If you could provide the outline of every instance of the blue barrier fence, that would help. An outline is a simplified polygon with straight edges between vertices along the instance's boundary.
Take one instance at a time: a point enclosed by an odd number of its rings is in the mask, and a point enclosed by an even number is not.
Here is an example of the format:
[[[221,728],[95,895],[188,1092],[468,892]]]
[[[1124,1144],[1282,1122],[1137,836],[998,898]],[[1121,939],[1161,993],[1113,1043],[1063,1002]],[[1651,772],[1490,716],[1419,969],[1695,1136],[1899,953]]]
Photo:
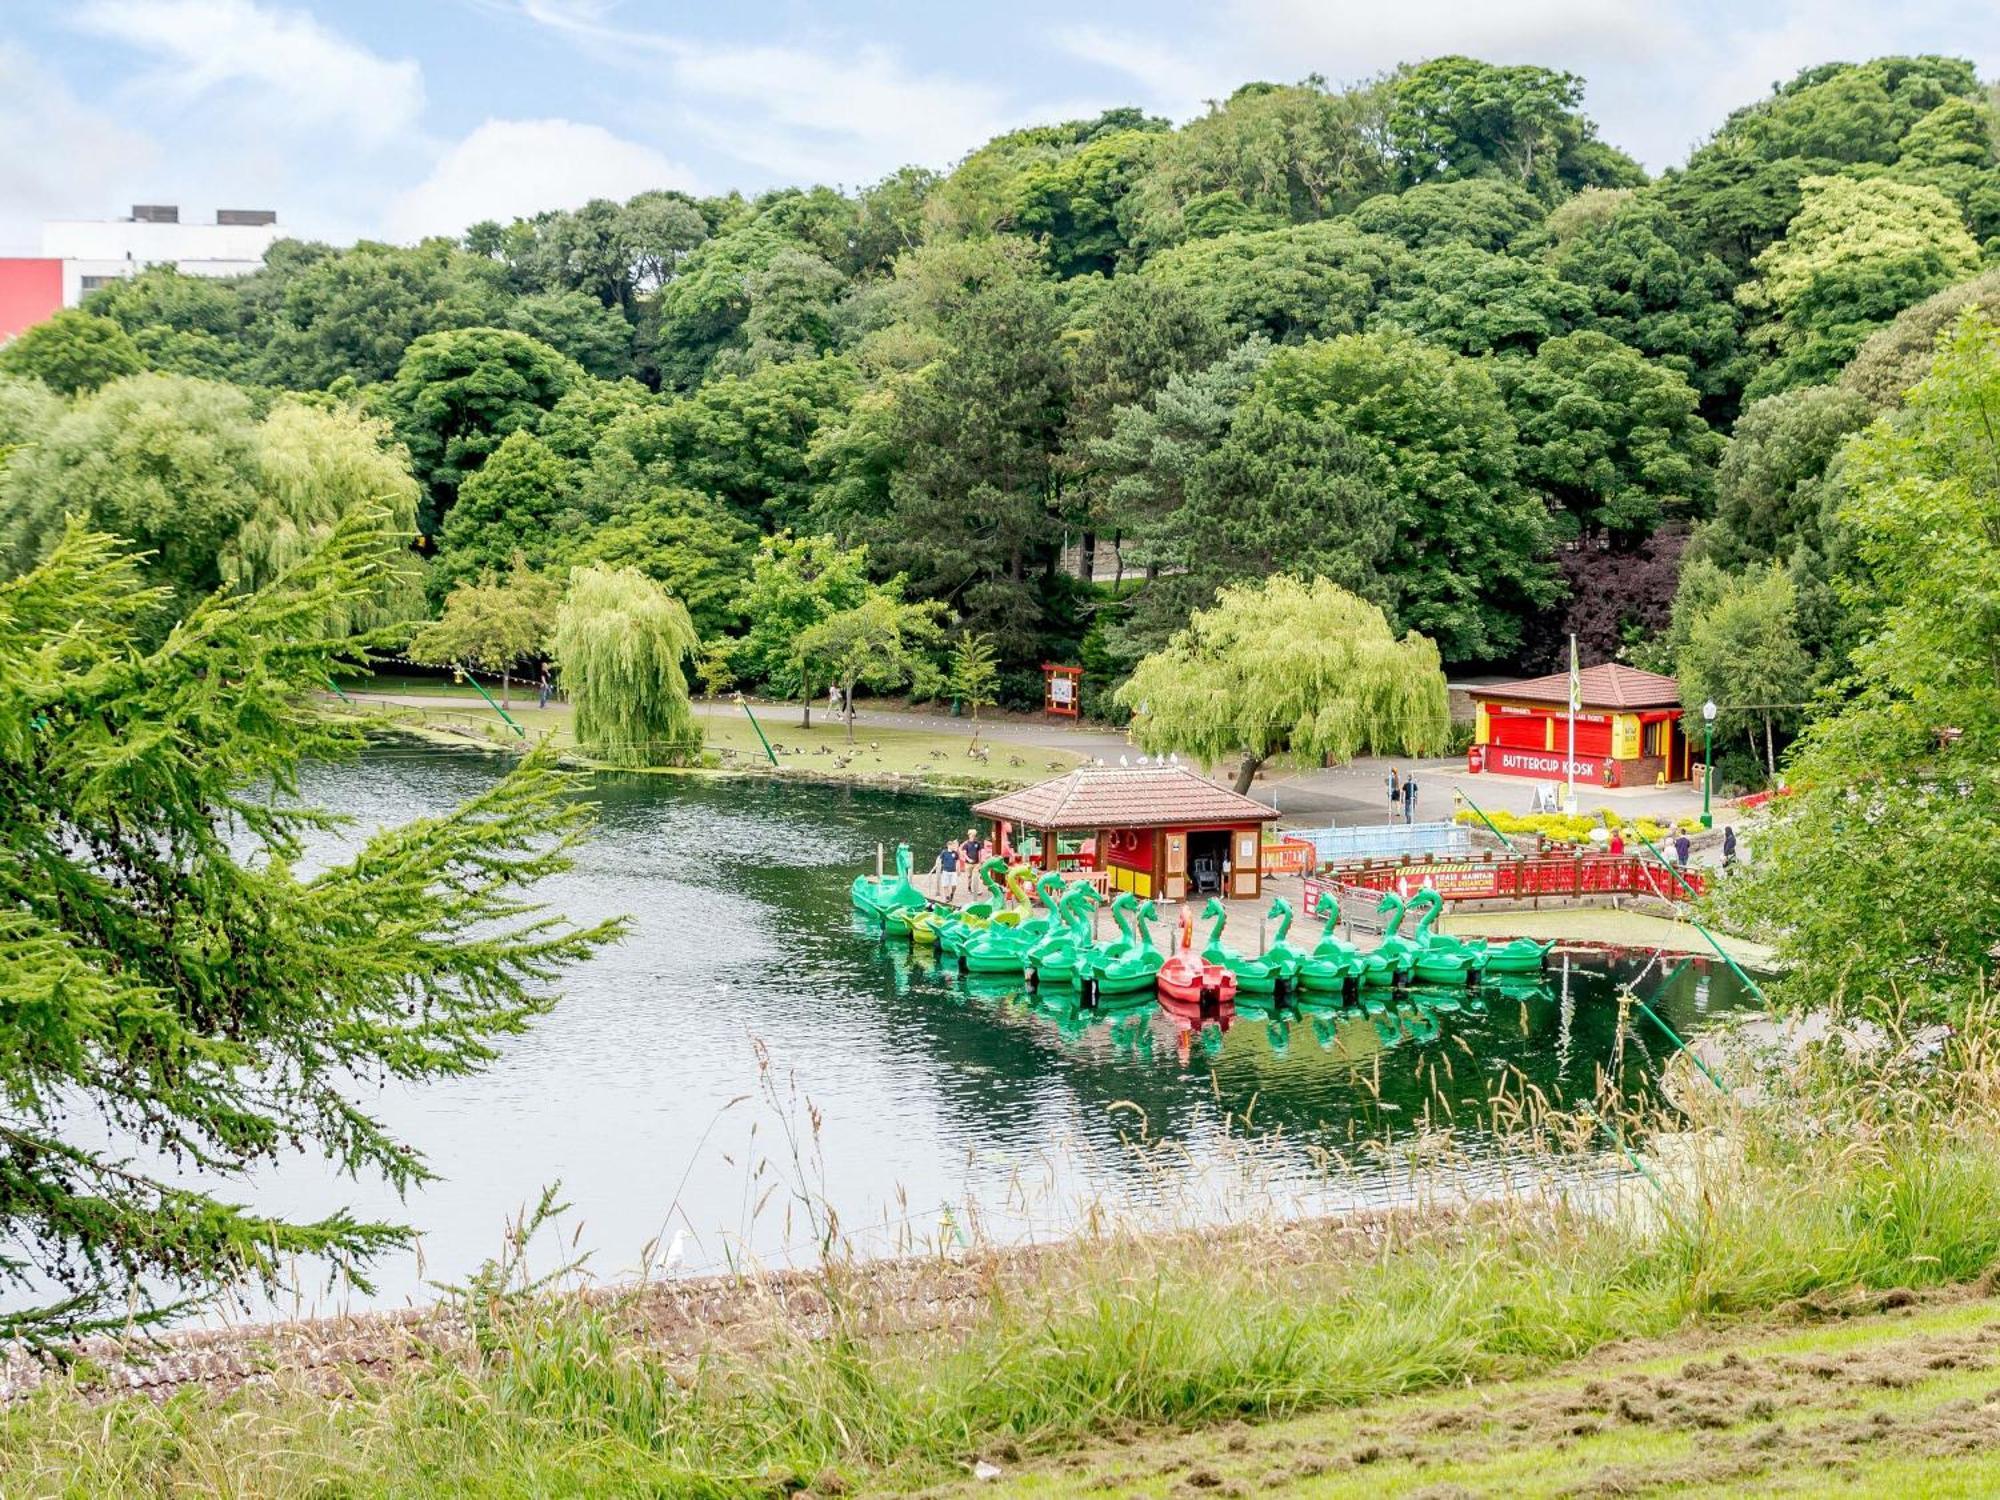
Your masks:
[[[1472,847],[1470,829],[1451,821],[1282,830],[1285,837],[1313,843],[1319,864],[1404,856],[1438,856],[1469,855]]]

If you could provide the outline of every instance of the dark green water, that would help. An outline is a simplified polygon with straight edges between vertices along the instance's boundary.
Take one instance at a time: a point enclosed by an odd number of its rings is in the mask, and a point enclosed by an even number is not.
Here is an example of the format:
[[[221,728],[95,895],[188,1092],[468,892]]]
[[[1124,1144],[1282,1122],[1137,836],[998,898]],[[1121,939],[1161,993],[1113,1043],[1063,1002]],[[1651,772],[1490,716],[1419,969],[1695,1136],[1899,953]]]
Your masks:
[[[908,838],[921,858],[967,820],[962,806],[929,798],[754,781],[723,785],[624,776],[599,780],[602,829],[574,871],[541,893],[581,921],[630,912],[633,936],[566,979],[561,1005],[480,1077],[374,1095],[375,1105],[441,1176],[404,1202],[301,1161],[260,1178],[252,1195],[269,1206],[318,1215],[338,1203],[404,1218],[425,1230],[424,1260],[383,1267],[381,1300],[422,1299],[425,1279],[457,1278],[497,1249],[506,1218],[557,1179],[572,1209],[565,1226],[606,1277],[634,1270],[646,1242],[683,1232],[686,1269],[813,1257],[816,1215],[829,1203],[858,1249],[879,1253],[979,1229],[1006,1239],[1059,1234],[1089,1202],[1170,1218],[1323,1209],[1393,1200],[1414,1190],[1403,1144],[1431,1123],[1457,1126],[1457,1190],[1490,1189],[1516,1164],[1479,1122],[1496,1080],[1522,1078],[1555,1100],[1588,1098],[1607,1076],[1625,1092],[1644,1091],[1671,1044],[1645,1019],[1621,1030],[1617,986],[1627,978],[1685,1036],[1746,1001],[1725,969],[1693,963],[1662,991],[1668,969],[1645,955],[1554,958],[1546,984],[1489,992],[1484,1004],[1402,1025],[1306,1016],[1286,1022],[1240,1014],[1227,1031],[1188,1036],[1157,1010],[1092,1018],[1026,997],[1018,983],[968,982],[912,962],[907,948],[883,943],[852,914],[846,888],[882,843]],[[444,809],[498,773],[480,758],[395,748],[306,777],[306,796],[357,820],[352,833]]]

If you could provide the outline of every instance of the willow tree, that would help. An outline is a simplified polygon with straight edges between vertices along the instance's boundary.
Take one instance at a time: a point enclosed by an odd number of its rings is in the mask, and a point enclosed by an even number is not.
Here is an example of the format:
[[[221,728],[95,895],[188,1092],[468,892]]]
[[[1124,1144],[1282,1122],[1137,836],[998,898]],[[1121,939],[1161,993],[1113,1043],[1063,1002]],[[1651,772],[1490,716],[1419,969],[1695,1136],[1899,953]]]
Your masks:
[[[1322,578],[1307,580],[1281,575],[1258,583],[1227,586],[1159,651],[1143,659],[1115,699],[1133,712],[1136,739],[1149,753],[1186,752],[1208,766],[1240,755],[1235,790],[1247,792],[1258,769],[1276,755],[1288,754],[1307,762],[1343,761],[1365,753],[1436,754],[1444,748],[1449,730],[1447,691],[1436,644],[1414,631],[1397,638],[1381,608]]]
[[[548,644],[574,709],[574,727],[579,744],[595,758],[614,766],[682,765],[698,755],[702,737],[692,712],[683,662],[699,650],[700,642],[686,608],[656,583],[633,569],[589,566],[574,569]]]

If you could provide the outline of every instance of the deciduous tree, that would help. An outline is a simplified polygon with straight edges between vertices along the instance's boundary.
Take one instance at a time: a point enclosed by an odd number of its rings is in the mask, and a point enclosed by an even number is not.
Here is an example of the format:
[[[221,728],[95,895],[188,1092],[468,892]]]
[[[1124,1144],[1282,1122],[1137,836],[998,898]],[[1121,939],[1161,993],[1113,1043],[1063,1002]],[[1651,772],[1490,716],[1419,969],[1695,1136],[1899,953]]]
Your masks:
[[[686,764],[698,756],[703,738],[692,712],[684,662],[699,651],[700,643],[686,609],[655,582],[633,569],[584,566],[573,569],[548,642],[572,708],[576,742],[593,758],[613,765],[637,767]]]
[[[0,374],[37,379],[54,391],[65,396],[95,390],[120,377],[135,374],[146,367],[138,349],[124,329],[111,320],[78,309],[63,309],[0,345]]]
[[[441,618],[420,628],[410,639],[406,653],[412,661],[498,673],[502,680],[502,707],[511,706],[511,676],[522,661],[542,652],[554,622],[560,591],[554,580],[530,571],[519,560],[503,580],[489,571],[476,581],[457,584],[446,598]]]
[[[1207,765],[1241,755],[1234,789],[1247,793],[1258,769],[1275,755],[1288,753],[1309,765],[1368,753],[1435,754],[1449,735],[1447,692],[1436,645],[1413,631],[1398,639],[1381,609],[1325,580],[1282,576],[1223,588],[1210,607],[1196,611],[1165,649],[1142,660],[1115,700],[1133,713],[1134,735],[1150,753],[1187,752]]]

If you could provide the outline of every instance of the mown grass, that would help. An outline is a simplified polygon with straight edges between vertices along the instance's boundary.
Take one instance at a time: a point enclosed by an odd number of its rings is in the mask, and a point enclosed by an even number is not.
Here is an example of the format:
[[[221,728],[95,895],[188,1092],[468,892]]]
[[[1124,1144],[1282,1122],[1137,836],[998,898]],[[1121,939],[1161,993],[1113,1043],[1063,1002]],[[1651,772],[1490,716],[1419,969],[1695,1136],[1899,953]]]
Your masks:
[[[776,1321],[762,1340],[668,1362],[625,1336],[619,1306],[574,1297],[472,1298],[479,1338],[337,1402],[278,1387],[232,1397],[94,1401],[87,1385],[54,1385],[0,1417],[0,1494],[15,1495],[742,1495],[922,1486],[960,1477],[979,1456],[1051,1453],[1114,1431],[1277,1419],[1460,1384],[1522,1377],[1609,1343],[1839,1299],[1855,1289],[1919,1288],[1973,1281],[2000,1258],[2000,1072],[1982,1027],[1940,1059],[1861,1074],[1835,1069],[1763,1079],[1764,1103],[1747,1112],[1719,1095],[1693,1107],[1701,1150],[1660,1150],[1653,1181],[1579,1199],[1539,1196],[1386,1239],[1371,1254],[1299,1258],[1241,1231],[1226,1241],[1110,1235],[1080,1241],[1024,1277],[994,1276],[975,1320],[948,1333],[872,1337],[843,1271],[826,1275],[831,1314],[809,1333]]]
[[[967,754],[975,742],[970,721],[962,734],[883,725],[858,727],[851,742],[844,725],[818,714],[810,727],[801,726],[796,705],[761,707],[757,716],[779,757],[774,767],[746,714],[728,704],[702,704],[697,718],[710,768],[853,781],[917,781],[946,788],[981,789],[1024,786],[1075,767],[1084,757],[1072,750],[978,740],[984,759]],[[534,693],[518,694],[506,713],[525,730],[525,739],[515,734],[503,717],[466,689],[424,691],[436,705],[386,705],[358,698],[356,707],[389,722],[425,727],[508,750],[547,738],[564,749],[577,749],[568,706],[535,707]],[[367,692],[402,692],[399,688],[370,683]]]

